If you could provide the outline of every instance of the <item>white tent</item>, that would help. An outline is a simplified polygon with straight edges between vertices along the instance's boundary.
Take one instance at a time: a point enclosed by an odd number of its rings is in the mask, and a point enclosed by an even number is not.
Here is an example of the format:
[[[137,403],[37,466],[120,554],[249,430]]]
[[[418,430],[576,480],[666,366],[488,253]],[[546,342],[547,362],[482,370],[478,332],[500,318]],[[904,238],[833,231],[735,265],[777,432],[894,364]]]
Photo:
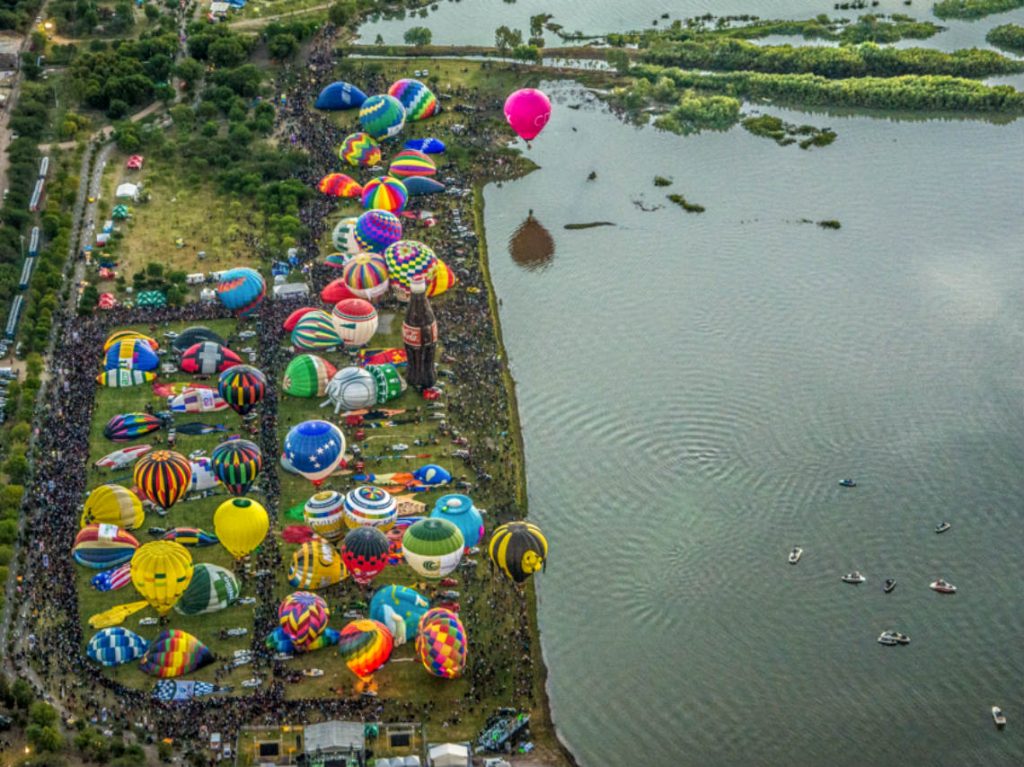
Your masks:
[[[466,744],[446,743],[430,746],[429,751],[430,764],[434,767],[466,767],[471,764],[469,748]]]
[[[125,199],[138,200],[139,186],[135,184],[126,182],[119,185],[116,190],[115,197],[118,199]]]
[[[304,282],[290,283],[280,285],[273,286],[273,294],[275,298],[286,299],[284,300],[307,297],[310,293],[308,284]]]

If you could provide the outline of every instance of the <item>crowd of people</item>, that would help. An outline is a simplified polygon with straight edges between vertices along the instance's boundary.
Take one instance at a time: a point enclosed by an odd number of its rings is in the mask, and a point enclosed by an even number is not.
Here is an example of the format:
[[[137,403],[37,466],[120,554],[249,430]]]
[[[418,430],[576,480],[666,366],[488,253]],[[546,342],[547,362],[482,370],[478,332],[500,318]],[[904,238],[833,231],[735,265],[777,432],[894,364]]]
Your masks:
[[[201,726],[230,736],[243,726],[335,718],[404,721],[430,717],[454,725],[468,717],[482,721],[489,712],[482,707],[497,698],[528,710],[533,705],[536,680],[526,601],[521,593],[500,578],[466,577],[460,612],[471,638],[478,627],[490,642],[471,642],[467,696],[442,713],[429,701],[392,700],[383,689],[380,698],[354,697],[291,699],[286,682],[289,671],[273,659],[261,640],[278,624],[274,579],[257,575],[262,571],[278,572],[283,565],[277,538],[271,534],[256,556],[253,577],[241,573],[245,592],[258,597],[252,635],[256,668],[271,669],[273,681],[255,691],[170,704],[159,704],[148,692],[119,684],[86,659],[71,550],[86,489],[91,425],[96,389],[96,351],[113,328],[146,323],[155,331],[170,321],[201,321],[230,316],[217,304],[190,303],[178,308],[116,310],[84,318],[60,314],[61,334],[49,367],[51,396],[44,397],[36,418],[31,483],[25,494],[18,590],[19,613],[12,629],[9,657],[21,675],[45,686],[39,690],[63,710],[116,729],[140,727],[154,738],[195,739]],[[519,516],[520,458],[508,410],[494,405],[508,400],[504,382],[505,362],[498,347],[488,290],[477,253],[476,235],[459,230],[458,220],[472,217],[465,197],[439,194],[428,200],[439,224],[422,236],[455,270],[460,286],[433,305],[440,328],[447,417],[438,423],[437,437],[464,445],[469,482],[487,503],[489,528]],[[337,128],[311,107],[320,89],[334,77],[333,30],[328,24],[315,38],[309,51],[309,66],[279,115],[284,136],[311,156],[305,181],[315,185],[324,168],[336,167]],[[264,456],[278,456],[281,442],[277,418],[277,377],[290,358],[282,322],[297,304],[267,299],[255,317],[260,365],[268,377],[268,388],[255,429]],[[316,293],[339,272],[315,261],[336,201],[316,195],[305,203],[300,216],[309,233],[299,253]],[[279,513],[280,485],[275,460],[266,461],[259,483],[274,530]],[[469,170],[445,167],[451,188],[467,189],[483,177],[484,168],[475,162]],[[384,90],[387,84],[380,75],[364,84],[372,93]],[[485,144],[489,132],[468,138]],[[397,313],[403,307],[395,302],[386,306]]]

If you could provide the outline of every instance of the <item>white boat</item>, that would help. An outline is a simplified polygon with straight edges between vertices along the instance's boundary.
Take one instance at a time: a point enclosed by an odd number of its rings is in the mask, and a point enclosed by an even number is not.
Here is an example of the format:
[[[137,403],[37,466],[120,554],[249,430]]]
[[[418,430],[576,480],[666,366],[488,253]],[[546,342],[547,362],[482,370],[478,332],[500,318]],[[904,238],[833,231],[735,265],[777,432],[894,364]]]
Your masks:
[[[943,521],[936,526],[935,533],[939,534],[943,533],[951,529],[951,523]]]
[[[881,644],[889,646],[902,645],[906,645],[910,643],[910,637],[900,632],[890,630],[882,632],[877,641]]]
[[[1001,708],[997,706],[992,706],[991,711],[994,722],[997,727],[1001,728],[1006,725],[1006,718]]]
[[[956,593],[957,587],[941,578],[930,584],[930,588],[937,592],[951,594]]]
[[[799,547],[794,547],[790,553],[788,557],[788,562],[795,565],[799,562],[803,552],[803,549]]]
[[[859,571],[855,571],[842,576],[841,580],[846,583],[857,585],[866,581],[866,577],[862,575]]]

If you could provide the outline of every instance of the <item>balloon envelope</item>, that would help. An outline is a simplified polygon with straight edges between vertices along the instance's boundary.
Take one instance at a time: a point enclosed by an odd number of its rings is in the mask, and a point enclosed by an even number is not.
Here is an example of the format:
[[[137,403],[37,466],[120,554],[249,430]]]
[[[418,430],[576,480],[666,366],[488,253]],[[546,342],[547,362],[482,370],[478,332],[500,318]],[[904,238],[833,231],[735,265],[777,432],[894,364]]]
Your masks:
[[[331,240],[333,245],[337,250],[349,255],[353,255],[360,251],[354,237],[356,224],[359,217],[346,217],[341,219],[332,231]]]
[[[394,213],[399,213],[404,209],[408,198],[408,193],[405,186],[400,179],[392,176],[384,176],[371,179],[363,188],[361,195],[362,206],[367,209],[374,209],[383,210]]]
[[[483,517],[474,505],[471,497],[461,494],[448,494],[437,499],[430,517],[448,520],[458,527],[463,536],[466,549],[477,546],[484,536],[484,528]]]
[[[461,676],[466,667],[468,651],[468,642],[463,624],[455,613],[442,608],[434,608],[426,613],[421,619],[416,645],[417,654],[425,668],[432,674],[441,678],[452,679]]]
[[[291,334],[292,344],[298,349],[309,351],[322,351],[334,348],[342,343],[336,332],[335,327],[329,314],[322,310],[316,310],[303,316],[296,325]]]
[[[398,99],[406,111],[407,119],[411,121],[419,121],[438,114],[440,110],[440,105],[436,97],[428,87],[418,80],[412,79],[400,79],[392,84],[388,89],[388,94]]]
[[[403,535],[403,556],[406,562],[414,571],[427,578],[436,579],[442,578],[454,570],[462,558],[465,546],[462,534],[454,524],[446,520],[431,518],[414,523]]]
[[[541,91],[531,88],[516,90],[507,97],[504,106],[504,114],[511,127],[522,138],[528,141],[536,137],[543,129],[550,118],[551,112],[551,104],[547,96]]]
[[[338,335],[348,347],[357,347],[366,345],[372,338],[378,327],[379,319],[377,309],[365,299],[353,298],[338,302],[332,311],[331,318],[335,329]]]
[[[113,524],[128,531],[141,527],[145,518],[141,502],[132,491],[119,485],[105,484],[92,490],[86,500],[80,522],[81,527],[90,524]]]
[[[191,555],[185,547],[174,541],[157,540],[143,545],[135,553],[131,561],[131,576],[133,585],[139,593],[161,616],[166,615],[180,598],[190,584],[193,573]]]
[[[79,564],[94,569],[106,569],[129,562],[140,545],[137,539],[129,533],[113,525],[103,524],[90,524],[81,529],[75,537],[72,552],[74,560]]]
[[[508,523],[499,527],[494,531],[488,549],[490,559],[505,575],[517,583],[522,583],[534,573],[545,568],[548,552],[548,545],[545,537],[540,528],[529,522],[518,521]]]
[[[388,246],[384,253],[391,285],[401,287],[407,294],[411,289],[411,284],[414,280],[421,279],[428,283],[432,278],[436,269],[437,259],[432,249],[423,243],[411,240],[400,240]]]
[[[174,607],[175,611],[184,615],[195,615],[211,613],[224,609],[237,601],[240,591],[238,581],[232,572],[220,566],[208,563],[195,563],[193,567],[193,573],[190,583]]]
[[[443,153],[446,148],[445,144],[440,139],[430,137],[426,138],[407,140],[404,144],[405,148],[419,151],[428,154],[436,154]]]
[[[371,619],[358,619],[349,623],[341,630],[338,645],[339,651],[349,669],[362,680],[368,680],[375,671],[389,659],[394,645],[392,634],[384,625]]]
[[[238,560],[253,551],[262,543],[269,529],[269,517],[264,507],[257,502],[246,498],[233,498],[221,504],[215,512],[213,518],[214,530],[221,544]]]
[[[148,647],[147,641],[137,634],[125,628],[119,626],[102,629],[89,640],[86,650],[87,656],[92,660],[104,666],[115,666],[130,662],[142,656]]]
[[[151,371],[156,369],[159,365],[159,358],[148,342],[138,338],[126,338],[112,344],[105,354],[105,369],[110,370],[128,370]]]
[[[161,419],[153,415],[145,413],[126,413],[113,416],[104,427],[104,436],[111,441],[120,442],[129,441],[157,430],[163,425]]]
[[[388,271],[386,262],[383,256],[375,253],[358,253],[347,261],[342,273],[342,280],[349,290],[357,296],[372,301],[386,293],[389,285]]]
[[[262,469],[263,462],[261,449],[252,441],[240,439],[232,439],[217,445],[212,452],[211,457],[214,472],[230,493],[237,496],[246,494]]]
[[[327,604],[323,598],[313,593],[305,591],[297,591],[287,596],[282,602],[278,609],[279,624],[287,637],[298,651],[302,652],[310,649],[310,645],[317,639],[327,626],[330,614]]]
[[[284,392],[292,396],[309,398],[314,397],[322,397],[326,395],[327,384],[337,370],[329,361],[312,354],[302,354],[293,358],[287,366],[282,383]]]
[[[366,99],[366,94],[354,85],[343,81],[338,81],[332,83],[321,90],[314,105],[315,108],[327,111],[345,110],[360,107]]]
[[[344,496],[336,491],[322,491],[313,495],[305,504],[303,510],[303,516],[306,523],[314,533],[328,541],[333,542],[340,540],[346,529],[344,522]]]
[[[420,593],[409,587],[397,585],[388,585],[378,589],[371,598],[369,611],[371,619],[379,621],[389,628],[397,644],[401,644],[416,637],[421,617],[429,610],[429,601]]]
[[[362,585],[366,585],[388,565],[390,543],[386,535],[380,530],[374,527],[357,527],[346,534],[341,547],[342,560],[355,581]]]
[[[353,166],[364,168],[376,165],[381,162],[381,150],[375,139],[367,133],[359,132],[350,135],[345,138],[338,150],[339,158]]]
[[[223,273],[216,287],[216,291],[223,305],[238,316],[244,317],[252,314],[262,301],[266,293],[266,283],[261,274],[250,267],[236,267]]]
[[[237,365],[226,370],[220,374],[218,381],[218,390],[221,396],[233,410],[244,416],[254,409],[264,398],[267,384],[266,376],[258,369],[249,365]]]
[[[134,468],[133,478],[135,485],[143,496],[165,510],[170,508],[188,492],[191,482],[192,470],[190,461],[178,452],[167,450],[157,450],[145,454],[139,459]]]
[[[337,173],[331,173],[322,178],[317,186],[318,190],[325,195],[332,197],[352,198],[361,196],[362,192],[362,187],[353,179],[345,174]]]
[[[335,470],[343,458],[346,444],[345,439],[340,429],[332,423],[321,420],[310,420],[298,424],[289,431],[284,442],[284,453],[295,472],[318,484]]]
[[[364,131],[376,139],[385,139],[397,135],[404,126],[406,118],[405,108],[399,100],[389,95],[375,95],[367,98],[360,107],[359,118],[360,124]]]
[[[402,179],[410,196],[417,196],[433,194],[444,192],[446,188],[445,185],[427,176],[413,176]]]
[[[397,216],[387,211],[377,210],[369,210],[362,214],[357,220],[354,231],[354,239],[356,243],[362,250],[377,253],[383,253],[387,247],[401,239],[402,233],[401,223]]]
[[[289,584],[294,588],[309,590],[325,588],[340,582],[348,575],[340,553],[327,541],[319,537],[302,544],[293,554],[288,574]]]
[[[173,629],[161,632],[152,642],[140,661],[140,669],[145,673],[162,678],[174,678],[191,672],[212,662],[215,658],[209,648],[192,635],[180,630]]]
[[[215,342],[206,341],[195,344],[188,348],[182,356],[179,367],[186,372],[199,375],[213,375],[233,366],[243,363],[241,359],[235,352],[224,346]]]

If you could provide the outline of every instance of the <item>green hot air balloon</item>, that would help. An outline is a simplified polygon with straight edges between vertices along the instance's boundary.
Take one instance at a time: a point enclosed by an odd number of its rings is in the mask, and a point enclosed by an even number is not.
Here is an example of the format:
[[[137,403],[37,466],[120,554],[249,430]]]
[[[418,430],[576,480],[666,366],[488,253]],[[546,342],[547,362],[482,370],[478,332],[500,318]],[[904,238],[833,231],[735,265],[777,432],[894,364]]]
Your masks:
[[[300,354],[292,359],[287,366],[283,380],[283,388],[286,394],[297,397],[309,398],[326,396],[327,385],[336,372],[336,368],[328,361],[314,354]]]
[[[437,518],[429,518],[420,521],[409,527],[402,539],[403,555],[406,562],[413,570],[424,577],[433,579],[442,578],[454,570],[461,560],[465,545],[463,536],[458,527],[451,522]]]
[[[222,567],[207,563],[193,564],[193,575],[188,587],[173,608],[182,615],[196,615],[215,612],[228,607],[238,599],[240,591],[238,582],[233,573]]]

